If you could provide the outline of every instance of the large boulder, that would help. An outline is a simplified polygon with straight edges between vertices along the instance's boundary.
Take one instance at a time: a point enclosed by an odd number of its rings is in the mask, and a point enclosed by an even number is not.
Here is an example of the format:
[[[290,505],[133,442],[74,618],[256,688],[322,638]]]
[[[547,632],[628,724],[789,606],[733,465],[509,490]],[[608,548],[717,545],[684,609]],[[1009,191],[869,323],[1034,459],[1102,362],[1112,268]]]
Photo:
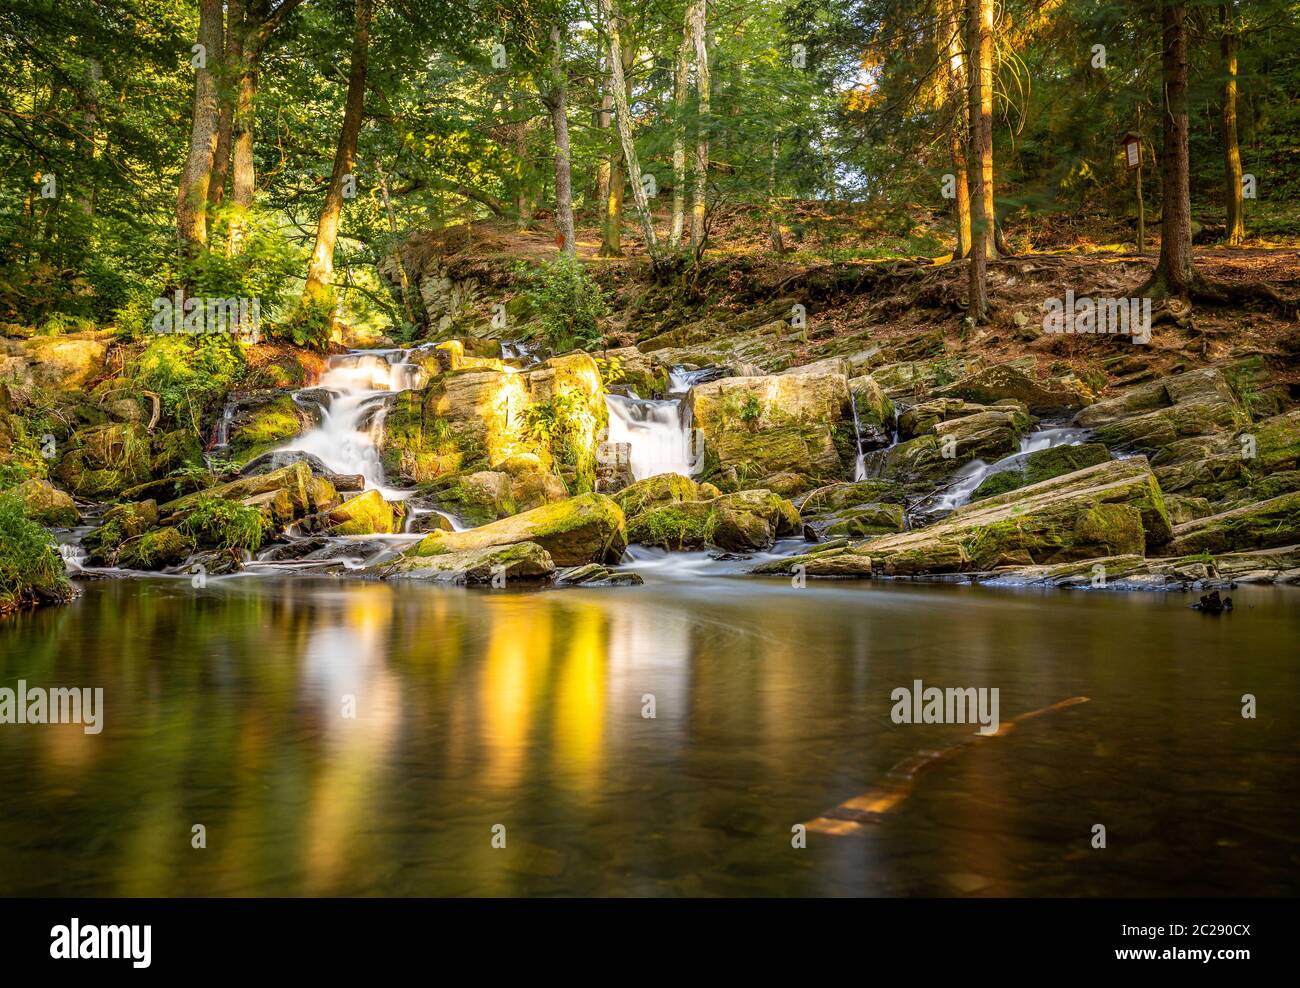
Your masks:
[[[801,564],[808,576],[914,575],[988,571],[1004,567],[1043,565],[1115,555],[1140,555],[1170,540],[1171,529],[1159,488],[1145,458],[1136,457],[1102,464],[957,509],[940,522],[923,529],[877,538],[855,546],[824,551],[780,561],[764,570],[788,572]]]
[[[690,393],[693,423],[705,436],[706,477],[725,490],[736,491],[760,486],[786,494],[842,479],[853,459],[854,434],[847,378],[840,373],[733,377],[698,385]]]
[[[752,490],[725,495],[709,500],[662,501],[652,506],[643,506],[628,524],[628,541],[672,550],[701,548],[710,545],[729,551],[742,552],[769,548],[778,537],[797,534],[802,526],[799,513],[789,501],[770,491]]]
[[[12,379],[56,390],[81,389],[104,373],[104,365],[111,334],[80,333],[61,336],[37,336],[22,340],[0,340],[0,356],[3,360],[5,375]]]
[[[75,495],[93,500],[106,500],[116,497],[126,489],[150,479],[152,466],[150,437],[142,426],[132,423],[102,425],[78,430],[70,438],[66,450],[53,471],[53,476]]]
[[[1174,528],[1173,537],[1164,551],[1170,555],[1186,555],[1198,553],[1223,553],[1241,550],[1270,548],[1300,543],[1300,492],[1292,492],[1265,501],[1247,505],[1225,512],[1192,520]]]
[[[699,485],[689,478],[675,473],[668,473],[651,476],[628,486],[612,496],[629,521],[648,508],[676,502],[700,500]]]
[[[491,545],[434,555],[405,555],[378,568],[378,574],[385,579],[407,579],[454,583],[485,584],[494,580],[536,582],[548,579],[555,573],[556,567],[549,553],[537,543],[526,541],[503,546]]]
[[[988,408],[981,412],[935,422],[927,433],[887,449],[867,454],[864,461],[867,478],[894,482],[913,495],[930,493],[945,485],[962,466],[977,459],[993,463],[1019,450],[1021,436],[1031,427],[1027,415],[1014,406],[1002,408]]]
[[[338,503],[337,492],[328,480],[314,475],[307,463],[299,461],[278,470],[221,484],[165,503],[159,507],[159,516],[165,525],[184,517],[204,498],[217,498],[254,505],[260,508],[281,528],[307,516],[330,509]]]
[[[349,499],[330,509],[302,519],[299,523],[300,529],[304,532],[341,536],[353,536],[401,533],[405,510],[403,502],[387,502],[379,490],[372,489]]]
[[[225,452],[237,462],[246,462],[288,441],[314,425],[315,420],[312,414],[287,393],[274,391],[244,394],[232,401],[226,435],[227,445]]]
[[[1050,380],[1045,382],[1036,380],[1024,371],[1011,364],[1002,364],[983,368],[933,392],[935,397],[951,397],[986,405],[1009,399],[1022,403],[1032,414],[1054,414],[1077,410],[1094,400],[1094,396],[1076,380]]]
[[[34,479],[17,486],[12,492],[22,501],[26,515],[41,524],[49,527],[70,528],[79,523],[80,516],[73,498],[44,480]]]
[[[429,556],[533,541],[548,552],[557,566],[573,566],[588,562],[618,561],[626,545],[626,534],[623,513],[611,498],[597,494],[584,494],[537,508],[469,530],[457,532],[434,531],[406,552],[406,556]]]

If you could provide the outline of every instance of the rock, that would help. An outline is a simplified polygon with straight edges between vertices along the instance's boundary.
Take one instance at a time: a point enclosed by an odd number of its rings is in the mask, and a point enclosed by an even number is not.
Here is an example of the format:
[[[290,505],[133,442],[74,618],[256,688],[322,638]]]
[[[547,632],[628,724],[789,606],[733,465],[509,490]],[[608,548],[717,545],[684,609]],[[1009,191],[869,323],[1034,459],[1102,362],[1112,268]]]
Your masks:
[[[983,367],[984,363],[981,358],[970,358],[956,357],[918,360],[901,360],[897,362],[874,367],[871,372],[873,378],[889,398],[896,399],[902,397],[928,394],[932,391]]]
[[[142,535],[125,541],[118,549],[116,556],[116,565],[122,568],[142,570],[157,570],[183,563],[196,549],[194,540],[176,528],[168,526],[148,531]]]
[[[285,526],[306,516],[329,509],[338,503],[337,493],[327,480],[314,476],[306,463],[300,461],[275,471],[251,477],[245,477],[167,502],[158,508],[160,516],[165,522],[184,516],[200,497],[206,496],[247,503],[257,499],[278,525]]]
[[[264,392],[242,396],[236,400],[233,415],[229,423],[227,453],[238,462],[250,460],[288,441],[315,424],[313,417],[289,395],[281,392]]]
[[[1166,548],[1165,555],[1186,555],[1205,552],[1222,553],[1250,549],[1263,549],[1300,543],[1300,492],[1294,492],[1225,512],[1196,519],[1173,528],[1173,538]]]
[[[85,333],[59,336],[39,336],[20,341],[0,339],[0,353],[12,358],[7,369],[7,376],[19,381],[33,383],[43,388],[58,390],[69,390],[82,388],[104,373],[104,363],[111,334],[96,334]]]
[[[1231,597],[1221,597],[1216,589],[1209,593],[1201,596],[1198,602],[1191,605],[1193,609],[1209,613],[1218,614],[1227,610],[1231,610],[1233,606]]]
[[[973,415],[988,411],[988,406],[969,402],[958,398],[941,398],[918,403],[909,407],[898,416],[898,425],[900,438],[905,440],[932,432],[935,426],[942,422]]]
[[[598,444],[596,456],[596,482],[595,489],[597,493],[614,494],[635,482],[631,467],[631,443],[605,441]]]
[[[701,500],[699,486],[690,478],[674,473],[654,475],[634,483],[615,494],[613,498],[629,521],[647,508],[675,502]]]
[[[117,496],[125,489],[151,479],[150,439],[142,426],[128,423],[95,426],[74,432],[65,451],[53,471],[53,476],[75,495],[88,499],[105,500]]]
[[[1171,530],[1158,485],[1144,457],[1111,461],[957,509],[940,522],[920,530],[880,537],[849,549],[783,559],[781,572],[803,564],[808,575],[907,575],[989,571],[997,568],[1060,563],[1105,556],[1139,555],[1170,540]]]
[[[1015,468],[989,474],[972,493],[970,498],[972,502],[994,495],[1021,488],[1105,462],[1111,458],[1109,450],[1101,443],[1084,443],[1073,445],[1063,445],[1028,453]]]
[[[553,503],[469,530],[458,532],[433,531],[404,555],[422,557],[533,541],[548,552],[558,566],[574,566],[589,562],[618,561],[626,545],[626,534],[623,514],[616,503],[607,496],[592,493]]]
[[[800,514],[789,501],[770,491],[754,490],[724,495],[709,501],[697,500],[670,501],[644,507],[633,518],[628,527],[628,541],[675,550],[701,548],[709,544],[731,552],[769,548],[779,536],[799,534],[801,526]]]
[[[927,434],[889,448],[867,454],[864,461],[867,478],[884,480],[899,485],[911,494],[929,494],[942,486],[965,464],[976,459],[993,462],[1018,451],[1020,436],[1029,429],[1029,418],[1016,409],[991,408],[981,412],[935,423]]]
[[[72,497],[43,480],[33,479],[17,486],[12,492],[23,502],[25,513],[33,520],[48,527],[69,528],[79,524],[80,516]]]
[[[859,505],[882,502],[902,505],[906,494],[900,485],[885,480],[866,480],[855,482],[844,482],[825,486],[793,501],[804,517],[833,513],[842,509]]]
[[[557,573],[555,581],[557,585],[606,586],[625,586],[642,585],[644,581],[640,575],[633,572],[618,572],[596,563],[590,563],[583,566],[564,570]]]
[[[834,514],[820,518],[813,522],[814,529],[820,535],[835,537],[843,536],[860,538],[902,532],[907,525],[903,506],[894,504],[869,503],[842,510]]]
[[[112,565],[119,547],[126,540],[139,537],[158,524],[159,514],[156,502],[151,499],[138,502],[120,505],[109,510],[103,515],[100,525],[82,539],[82,545],[87,553],[87,560],[91,565],[100,566]]]
[[[851,400],[856,409],[861,448],[866,450],[888,446],[893,440],[895,412],[894,404],[870,375],[849,378],[848,384]]]
[[[524,541],[506,545],[484,545],[436,554],[414,555],[407,553],[391,563],[382,566],[376,571],[385,579],[411,579],[458,583],[488,583],[494,580],[537,582],[549,579],[556,567],[549,553],[535,542]]]
[[[1039,382],[1012,364],[1001,364],[983,368],[933,392],[935,397],[959,398],[970,402],[987,405],[1010,398],[1022,404],[1033,414],[1056,414],[1079,409],[1095,400],[1095,396],[1077,381],[1060,380]]]
[[[706,475],[724,491],[761,487],[788,493],[843,478],[845,460],[851,464],[854,457],[854,438],[847,380],[840,374],[794,374],[728,378],[695,386],[690,393],[693,420],[704,436]]]
[[[305,517],[298,524],[303,532],[340,536],[351,536],[401,533],[406,508],[399,502],[386,502],[379,490],[374,489],[344,501],[332,509]]]

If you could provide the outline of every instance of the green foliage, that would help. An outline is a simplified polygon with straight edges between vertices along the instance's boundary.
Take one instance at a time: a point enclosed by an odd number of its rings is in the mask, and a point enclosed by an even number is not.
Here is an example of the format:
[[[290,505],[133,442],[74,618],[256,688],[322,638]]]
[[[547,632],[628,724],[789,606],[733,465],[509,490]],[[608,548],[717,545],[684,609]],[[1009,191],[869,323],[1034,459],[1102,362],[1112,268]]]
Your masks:
[[[273,526],[271,520],[257,508],[210,495],[200,495],[193,503],[179,527],[184,532],[192,536],[202,545],[217,549],[255,551],[261,547]]]
[[[11,494],[0,494],[0,613],[49,597],[66,598],[71,592],[64,566],[53,539],[46,530],[26,517],[22,502]]]
[[[609,310],[605,292],[591,276],[581,262],[562,253],[554,259],[534,268],[521,264],[516,270],[524,300],[541,325],[547,341],[556,352],[575,349],[592,350],[599,348],[604,343],[599,323]]]
[[[218,405],[235,385],[246,366],[239,343],[226,336],[193,336],[169,334],[152,337],[132,368],[133,383],[142,389],[158,393],[164,415],[175,424],[201,432],[204,413]]]
[[[272,336],[290,341],[296,345],[321,350],[326,349],[333,331],[335,322],[335,299],[332,291],[320,296],[302,300],[285,319],[276,324],[272,331]]]

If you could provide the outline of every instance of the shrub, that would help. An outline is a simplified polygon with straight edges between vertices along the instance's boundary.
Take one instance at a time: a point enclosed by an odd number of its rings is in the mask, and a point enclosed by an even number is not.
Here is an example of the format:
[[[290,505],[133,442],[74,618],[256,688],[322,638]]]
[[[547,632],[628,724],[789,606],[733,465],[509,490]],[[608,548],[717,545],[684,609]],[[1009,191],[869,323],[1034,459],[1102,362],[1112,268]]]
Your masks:
[[[168,334],[151,338],[133,368],[133,381],[139,388],[159,394],[163,412],[172,423],[200,432],[205,411],[222,401],[242,374],[245,366],[243,354],[238,343],[225,336],[192,336]]]
[[[558,352],[574,349],[593,350],[599,348],[604,340],[598,322],[608,311],[608,303],[605,293],[579,261],[564,253],[555,259],[536,268],[518,267],[516,272],[521,284],[524,301],[540,323],[549,345]]]
[[[261,547],[272,526],[271,521],[259,509],[218,497],[205,495],[197,498],[179,527],[185,533],[191,535],[202,545],[218,549],[255,551]]]
[[[62,560],[49,533],[26,516],[22,502],[11,494],[1,494],[0,499],[0,613],[6,613],[21,606],[70,599],[72,592]]]

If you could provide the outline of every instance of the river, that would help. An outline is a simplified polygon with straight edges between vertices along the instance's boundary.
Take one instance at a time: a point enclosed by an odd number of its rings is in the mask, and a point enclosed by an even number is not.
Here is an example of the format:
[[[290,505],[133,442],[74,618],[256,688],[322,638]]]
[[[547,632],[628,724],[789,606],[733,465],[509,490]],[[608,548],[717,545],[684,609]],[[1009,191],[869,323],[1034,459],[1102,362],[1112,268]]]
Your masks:
[[[91,581],[71,606],[22,614],[0,628],[0,685],[103,687],[103,732],[91,736],[76,725],[0,725],[0,895],[652,895],[1018,896],[1295,894],[1300,891],[1299,609],[1294,588],[1240,588],[1232,614],[1199,615],[1184,594],[1055,591],[875,582],[791,584],[647,565],[645,586],[527,592],[290,576],[212,578],[196,589],[186,577]],[[937,687],[998,687],[1003,721],[1074,696],[1089,700],[1018,724],[1008,734],[974,741],[917,777],[903,798],[850,835],[806,834],[806,848],[792,847],[792,827],[886,783],[900,762],[973,738],[971,726],[893,724],[890,692],[919,680]],[[1241,696],[1255,695],[1259,716],[1243,719]],[[1106,848],[1092,847],[1096,824],[1106,827]]]

